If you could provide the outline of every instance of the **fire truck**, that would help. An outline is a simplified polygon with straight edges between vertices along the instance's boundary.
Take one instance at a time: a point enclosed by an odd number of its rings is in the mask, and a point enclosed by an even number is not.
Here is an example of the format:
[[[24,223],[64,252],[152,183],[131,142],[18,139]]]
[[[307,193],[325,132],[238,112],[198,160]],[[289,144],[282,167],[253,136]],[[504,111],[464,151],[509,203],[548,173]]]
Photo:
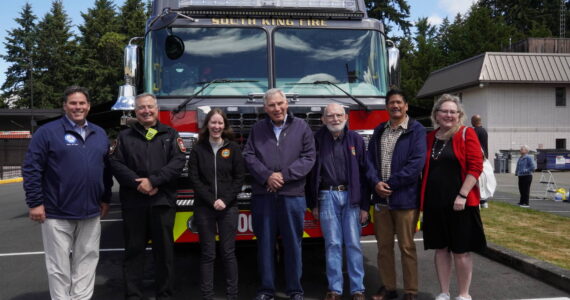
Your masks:
[[[393,42],[386,39],[382,22],[367,16],[364,0],[153,0],[152,15],[147,22],[145,36],[132,38],[125,50],[125,85],[120,87],[119,97],[112,109],[124,111],[121,123],[126,124],[134,107],[134,97],[139,92],[154,93],[159,101],[159,121],[175,128],[183,139],[189,155],[206,114],[213,107],[221,108],[226,113],[238,143],[244,145],[253,124],[266,117],[263,106],[263,93],[271,88],[279,88],[286,94],[289,104],[289,112],[306,121],[314,131],[320,127],[324,108],[328,103],[340,103],[349,113],[349,128],[358,132],[367,140],[371,136],[373,128],[389,118],[385,108],[385,96],[390,85],[396,83],[399,53]],[[193,190],[188,184],[186,166],[179,180],[174,236],[176,242],[195,242],[199,239],[193,220]],[[246,183],[238,196],[239,216],[237,240],[254,240],[249,206],[251,195],[250,186]],[[308,209],[305,216],[304,238],[321,237],[320,227]],[[373,234],[372,224],[363,225],[363,235]]]

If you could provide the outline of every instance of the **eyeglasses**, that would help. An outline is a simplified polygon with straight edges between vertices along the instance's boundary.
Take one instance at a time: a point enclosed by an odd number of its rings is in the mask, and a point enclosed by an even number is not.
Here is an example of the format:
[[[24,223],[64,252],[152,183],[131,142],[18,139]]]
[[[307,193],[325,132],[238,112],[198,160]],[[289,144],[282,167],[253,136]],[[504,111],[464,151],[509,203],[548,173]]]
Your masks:
[[[459,111],[451,110],[437,110],[441,113],[445,115],[446,114],[454,115],[459,114]]]
[[[344,117],[346,115],[344,114],[326,114],[325,117],[329,119],[333,119],[335,118],[340,119]]]

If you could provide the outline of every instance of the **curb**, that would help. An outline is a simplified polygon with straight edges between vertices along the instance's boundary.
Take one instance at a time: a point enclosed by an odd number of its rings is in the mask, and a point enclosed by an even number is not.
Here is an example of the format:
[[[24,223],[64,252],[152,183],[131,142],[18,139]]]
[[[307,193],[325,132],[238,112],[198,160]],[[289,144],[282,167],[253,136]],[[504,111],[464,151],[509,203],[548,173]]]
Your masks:
[[[501,247],[492,243],[488,243],[487,249],[477,253],[490,259],[506,265],[527,275],[544,282],[559,289],[570,293],[570,271],[543,261],[533,258],[512,250]]]
[[[14,178],[10,179],[0,180],[0,184],[6,184],[11,183],[22,182],[23,180],[23,178],[21,177],[17,177],[19,178]]]

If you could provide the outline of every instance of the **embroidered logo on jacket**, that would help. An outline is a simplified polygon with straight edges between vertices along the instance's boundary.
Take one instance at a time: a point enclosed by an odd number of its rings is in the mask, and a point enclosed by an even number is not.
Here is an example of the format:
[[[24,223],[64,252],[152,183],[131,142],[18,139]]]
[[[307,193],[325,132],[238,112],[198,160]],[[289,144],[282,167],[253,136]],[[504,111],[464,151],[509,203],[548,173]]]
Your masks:
[[[231,153],[230,149],[223,149],[221,153],[221,156],[224,158],[229,158]]]
[[[64,137],[65,141],[66,141],[66,145],[77,145],[77,139],[74,135],[70,134],[66,134]]]
[[[355,146],[351,146],[351,152],[353,156],[356,156],[356,151]]]

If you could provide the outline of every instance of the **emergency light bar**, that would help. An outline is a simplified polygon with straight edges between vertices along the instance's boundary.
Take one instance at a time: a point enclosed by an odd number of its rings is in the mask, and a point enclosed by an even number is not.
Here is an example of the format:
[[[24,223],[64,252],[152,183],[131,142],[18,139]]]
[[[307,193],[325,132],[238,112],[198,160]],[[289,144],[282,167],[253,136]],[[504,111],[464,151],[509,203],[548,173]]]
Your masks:
[[[229,7],[252,8],[311,8],[313,9],[324,8],[347,9],[345,10],[356,11],[357,9],[357,0],[179,0],[179,8],[196,6],[206,7]]]

